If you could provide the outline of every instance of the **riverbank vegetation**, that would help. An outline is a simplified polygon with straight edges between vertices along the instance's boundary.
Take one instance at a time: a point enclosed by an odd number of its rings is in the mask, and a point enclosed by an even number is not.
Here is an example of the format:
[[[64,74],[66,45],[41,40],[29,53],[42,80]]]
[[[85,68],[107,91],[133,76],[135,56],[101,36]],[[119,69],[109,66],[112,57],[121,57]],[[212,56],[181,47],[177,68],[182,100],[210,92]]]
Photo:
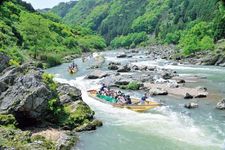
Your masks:
[[[201,0],[166,0],[162,1],[154,0],[133,0],[129,1],[117,0],[102,0],[98,1],[92,0],[85,0],[77,2],[66,14],[60,16],[66,24],[75,24],[88,27],[91,29],[96,31],[104,37],[109,45],[114,48],[122,47],[133,48],[140,45],[143,46],[151,44],[176,44],[181,49],[183,54],[186,55],[204,50],[213,50],[217,41],[225,37],[225,16],[224,1],[220,0],[213,0],[209,1]],[[139,38],[140,33],[146,33],[141,40],[134,41]],[[52,12],[56,12],[56,7],[49,11]],[[145,39],[146,35],[148,36],[149,40]]]
[[[4,0],[0,6],[0,45],[0,50],[8,54],[11,58],[15,64],[19,64],[25,61],[29,61],[33,59],[37,61],[45,62],[49,67],[60,64],[64,56],[71,54],[81,54],[82,52],[86,52],[100,50],[104,49],[106,47],[105,40],[100,36],[95,33],[89,29],[83,27],[77,26],[70,26],[63,24],[57,16],[49,13],[43,14],[35,11],[30,4],[25,3],[20,0]]]

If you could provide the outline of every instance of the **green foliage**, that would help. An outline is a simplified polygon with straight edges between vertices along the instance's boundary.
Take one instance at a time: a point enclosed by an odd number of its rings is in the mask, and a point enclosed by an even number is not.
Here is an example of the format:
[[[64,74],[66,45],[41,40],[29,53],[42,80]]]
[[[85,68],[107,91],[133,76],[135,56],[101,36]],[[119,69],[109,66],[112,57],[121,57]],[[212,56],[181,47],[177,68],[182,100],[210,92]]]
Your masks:
[[[55,66],[60,65],[62,61],[60,56],[56,54],[50,54],[46,55],[46,61],[45,61],[48,65],[48,67],[52,67]]]
[[[98,48],[102,49],[106,47],[105,42],[102,38],[89,29],[79,26],[70,26],[63,24],[59,17],[51,13],[40,14],[40,13],[34,11],[30,5],[25,3],[20,0],[6,0],[1,3],[0,9],[0,49],[10,56],[13,61],[20,63],[24,61],[29,59],[28,57],[32,56],[36,59],[48,64],[51,68],[51,66],[60,64],[60,59],[67,55],[72,54],[80,54],[84,45],[85,49],[91,51],[98,50]],[[44,54],[49,58],[42,61],[39,57]],[[84,42],[82,42],[88,38],[88,44],[84,44]],[[53,56],[50,54],[57,54],[57,56]],[[97,41],[95,44],[95,40]],[[81,43],[78,42],[81,41]]]
[[[45,84],[53,91],[57,91],[56,90],[58,86],[56,82],[54,82],[53,78],[55,77],[51,74],[45,73],[42,74],[42,79]]]
[[[225,37],[225,4],[224,4],[225,2],[220,1],[218,5],[219,5],[219,9],[217,10],[217,14],[215,18],[214,19],[214,30],[215,30],[214,34],[215,40],[217,40],[221,39]]]
[[[141,86],[139,83],[134,81],[135,82],[131,82],[127,85],[119,87],[122,89],[131,90],[139,90]]]
[[[168,44],[172,44],[170,43],[174,44],[178,44],[178,43],[180,39],[180,32],[178,31],[173,32],[175,33],[168,33],[165,38],[164,42]]]
[[[15,118],[12,114],[4,115],[5,114],[0,114],[0,126],[13,127],[14,129],[17,124],[17,122]]]
[[[61,122],[63,126],[67,126],[71,128],[72,129],[81,125],[86,122],[90,122],[88,121],[93,118],[94,113],[90,108],[90,107],[82,102],[80,102],[76,108],[75,111],[73,110],[72,106],[68,105],[69,106],[64,106],[65,113],[67,114],[66,117],[64,116],[61,121]]]
[[[125,47],[130,48],[128,47],[133,47],[133,48],[135,47],[142,42],[144,42],[148,40],[147,34],[145,32],[141,32],[139,33],[133,33],[129,34],[126,36],[121,36],[117,37],[113,40],[112,41],[110,45],[114,48]]]
[[[40,135],[36,135],[31,137],[31,142],[33,142],[42,141],[41,146],[47,149],[48,150],[55,150],[56,148],[55,144],[51,141],[46,139],[46,138]]]
[[[155,28],[159,20],[160,16],[165,10],[168,6],[169,2],[169,0],[160,1],[156,0],[149,0],[148,3],[148,4],[145,8],[145,13],[137,18],[138,19],[133,20],[132,27],[133,30],[137,32],[145,31],[149,33],[153,33],[151,32],[155,31]]]
[[[40,16],[35,14],[25,13],[21,13],[20,20],[19,28],[21,31],[21,35],[22,35],[25,42],[23,43],[25,48],[29,48],[34,51],[34,57],[36,60],[38,52],[40,50],[42,50],[42,52],[45,48],[45,44],[46,46],[50,37],[50,31],[48,27],[48,23],[45,19]]]
[[[66,23],[82,25],[90,28],[96,31],[105,37],[106,41],[115,47],[134,47],[137,45],[132,42],[119,42],[120,39],[123,40],[125,39],[124,35],[129,35],[129,33],[135,33],[144,32],[156,35],[154,40],[152,37],[149,41],[141,42],[143,46],[153,43],[179,44],[183,48],[184,48],[187,54],[204,49],[210,49],[213,47],[211,41],[222,39],[225,35],[225,29],[224,2],[216,0],[207,1],[203,0],[166,0],[162,1],[154,0],[83,0],[78,2],[63,18]],[[209,34],[207,33],[201,37],[191,33],[192,27],[200,22],[204,22],[208,24],[211,24],[210,27],[214,34]],[[191,37],[189,40],[185,34],[187,33]],[[208,45],[204,44],[206,41],[210,41]],[[205,35],[206,37],[202,40]]]
[[[0,142],[1,148],[6,149],[16,149],[20,150],[37,149],[42,149],[55,150],[56,148],[55,144],[54,143],[50,141],[45,139],[44,137],[38,136],[31,136],[31,132],[18,130],[18,129],[2,127],[0,127]]]
[[[204,50],[213,49],[214,45],[213,43],[212,32],[211,24],[209,24],[205,22],[200,22],[196,24],[191,28],[191,29],[184,32],[183,33],[179,42],[179,47],[183,49],[185,54],[187,55],[194,52],[201,50]]]
[[[48,101],[48,106],[50,110],[53,114],[54,116],[58,116],[62,114],[63,113],[63,109],[59,102],[60,101],[56,98],[52,99]]]
[[[95,35],[97,36],[90,36],[88,35],[81,38],[78,38],[77,41],[79,42],[79,46],[81,47],[83,52],[94,51],[98,50],[102,50],[106,47],[105,40],[99,36]]]
[[[62,2],[57,5],[58,6],[53,7],[50,11],[51,12],[58,15],[58,16],[63,17],[72,9],[70,8],[73,8],[75,4],[76,6],[77,1],[72,1],[70,2]]]

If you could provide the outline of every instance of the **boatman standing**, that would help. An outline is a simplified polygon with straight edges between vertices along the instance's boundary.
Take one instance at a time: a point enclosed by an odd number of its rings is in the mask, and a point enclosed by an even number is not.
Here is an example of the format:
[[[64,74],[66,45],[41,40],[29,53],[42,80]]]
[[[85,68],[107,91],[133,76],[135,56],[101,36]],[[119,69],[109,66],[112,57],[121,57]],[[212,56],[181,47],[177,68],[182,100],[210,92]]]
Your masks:
[[[144,104],[148,97],[147,98],[147,94],[146,92],[142,98],[141,97],[140,104]]]

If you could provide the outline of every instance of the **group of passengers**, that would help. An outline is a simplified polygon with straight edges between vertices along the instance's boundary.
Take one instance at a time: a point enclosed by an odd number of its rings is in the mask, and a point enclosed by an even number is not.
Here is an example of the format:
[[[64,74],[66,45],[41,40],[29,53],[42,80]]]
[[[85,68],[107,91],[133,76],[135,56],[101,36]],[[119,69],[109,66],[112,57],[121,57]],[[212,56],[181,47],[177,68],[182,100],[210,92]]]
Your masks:
[[[103,83],[99,91],[99,94],[102,95],[108,96],[113,98],[116,99],[118,104],[128,104],[128,105],[132,104],[132,102],[130,96],[131,95],[126,95],[120,91],[116,92],[117,91],[112,90]],[[146,92],[142,98],[141,97],[140,104],[144,104],[147,99],[148,98]]]
[[[99,91],[99,94],[102,95],[108,96],[113,98],[116,99],[118,104],[132,104],[132,102],[130,96],[131,95],[126,95],[120,91],[116,92],[117,91],[112,90],[104,84],[103,83]]]

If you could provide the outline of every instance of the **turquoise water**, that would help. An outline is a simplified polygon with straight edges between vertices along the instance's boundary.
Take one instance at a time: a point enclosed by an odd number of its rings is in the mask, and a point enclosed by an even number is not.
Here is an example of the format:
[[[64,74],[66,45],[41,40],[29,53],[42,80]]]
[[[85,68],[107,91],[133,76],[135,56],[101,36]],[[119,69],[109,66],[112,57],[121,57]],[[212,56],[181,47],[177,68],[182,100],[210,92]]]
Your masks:
[[[75,60],[80,69],[76,75],[69,75],[66,70],[69,64],[65,64],[48,70],[47,71],[56,75],[56,80],[62,82],[68,83],[81,89],[84,101],[96,112],[96,118],[100,119],[104,122],[104,126],[95,131],[81,133],[79,144],[73,149],[84,150],[222,150],[225,137],[225,111],[220,111],[215,108],[216,103],[224,97],[225,97],[225,69],[223,68],[212,66],[196,66],[180,65],[176,66],[164,65],[163,61],[148,61],[147,58],[137,56],[128,61],[138,60],[138,63],[148,65],[155,65],[168,68],[172,68],[182,75],[200,75],[208,78],[195,83],[190,83],[186,86],[195,87],[201,85],[207,87],[212,96],[206,99],[197,100],[199,104],[199,108],[191,110],[187,110],[182,106],[189,101],[176,97],[157,97],[154,99],[165,101],[166,105],[149,111],[145,113],[138,113],[123,109],[118,109],[94,100],[87,96],[86,90],[96,88],[99,86],[99,80],[90,81],[84,79],[85,74],[92,71],[88,69],[94,60],[91,59],[84,63],[79,59]],[[116,52],[105,52],[106,62],[113,60],[114,61],[119,61],[123,63],[127,63],[128,59],[115,59]],[[142,96],[142,92],[132,92],[132,95],[138,97]]]

